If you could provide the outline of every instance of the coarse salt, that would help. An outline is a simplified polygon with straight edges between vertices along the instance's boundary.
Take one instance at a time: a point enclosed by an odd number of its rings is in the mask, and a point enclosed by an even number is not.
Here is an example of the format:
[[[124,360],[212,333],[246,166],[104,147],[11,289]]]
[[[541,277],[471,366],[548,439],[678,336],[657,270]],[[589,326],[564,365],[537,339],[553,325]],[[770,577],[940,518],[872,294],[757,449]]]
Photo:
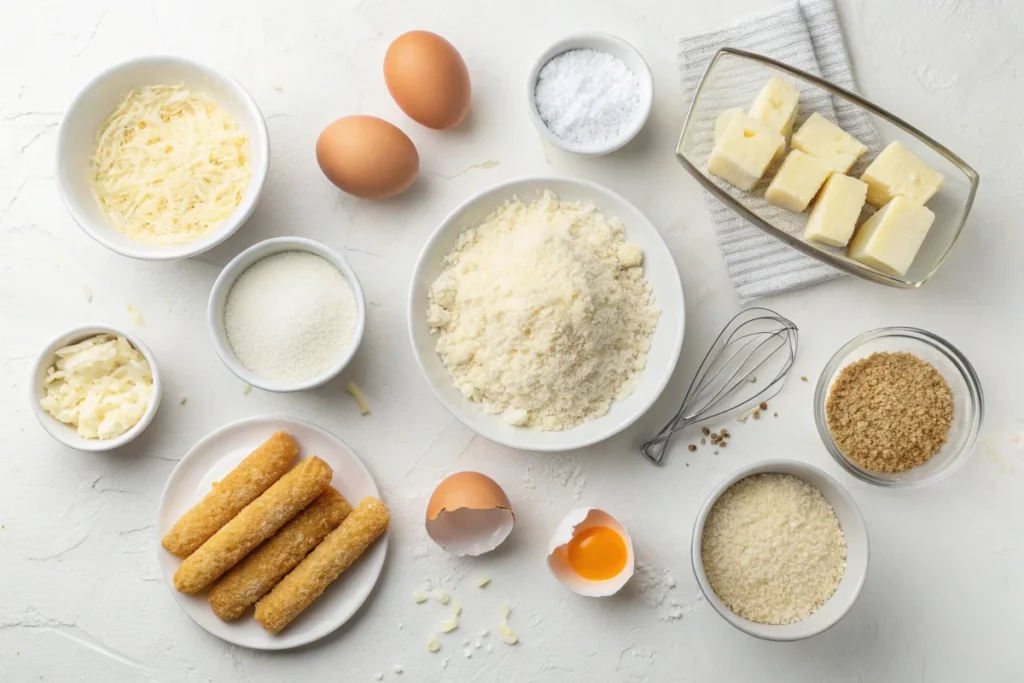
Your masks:
[[[554,135],[575,145],[588,146],[604,145],[619,138],[636,117],[640,106],[640,84],[636,76],[619,57],[592,49],[575,49],[556,55],[541,68],[535,88],[535,99],[538,113],[545,125]]]
[[[340,359],[354,339],[358,321],[358,305],[352,288],[341,271],[321,256],[305,251],[286,251],[263,258],[244,271],[229,291],[225,305],[224,322],[229,345],[239,361],[246,369],[268,380],[300,383],[328,372]]]

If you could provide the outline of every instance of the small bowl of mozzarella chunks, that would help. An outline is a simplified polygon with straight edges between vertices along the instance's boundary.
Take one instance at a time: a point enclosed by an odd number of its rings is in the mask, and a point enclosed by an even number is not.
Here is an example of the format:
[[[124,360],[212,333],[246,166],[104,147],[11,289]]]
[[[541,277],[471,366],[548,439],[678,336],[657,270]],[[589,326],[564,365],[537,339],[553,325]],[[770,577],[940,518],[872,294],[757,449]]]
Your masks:
[[[948,150],[915,129],[855,95],[815,77],[766,58],[739,51],[723,50],[712,61],[692,104],[677,151],[685,166],[716,196],[748,220],[805,253],[849,273],[889,285],[906,288],[920,286],[946,260],[961,231],[977,187],[978,175]]]

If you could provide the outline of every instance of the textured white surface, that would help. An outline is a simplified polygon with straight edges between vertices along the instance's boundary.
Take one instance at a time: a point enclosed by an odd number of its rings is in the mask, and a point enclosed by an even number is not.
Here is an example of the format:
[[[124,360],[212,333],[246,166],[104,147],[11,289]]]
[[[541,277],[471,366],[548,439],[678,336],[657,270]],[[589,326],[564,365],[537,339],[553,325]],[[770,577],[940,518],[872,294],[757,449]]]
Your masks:
[[[732,20],[773,0],[696,3],[524,0],[514,6],[475,2],[389,3],[379,1],[21,2],[0,22],[0,344],[4,390],[0,398],[0,679],[14,681],[369,681],[378,670],[389,680],[452,681],[1016,681],[1023,670],[1024,448],[1019,259],[1024,243],[1019,224],[1024,169],[1020,161],[1024,6],[939,0],[890,3],[844,0],[839,8],[861,90],[961,154],[980,171],[983,186],[963,240],[943,271],[920,292],[897,292],[846,278],[768,301],[803,328],[796,381],[771,405],[780,417],[728,424],[734,436],[726,453],[688,452],[680,438],[664,471],[648,466],[635,448],[668,417],[709,341],[736,308],[699,190],[670,155],[684,113],[673,54],[675,34]],[[639,423],[603,446],[561,456],[517,453],[474,437],[442,408],[416,370],[405,331],[405,294],[416,253],[436,222],[464,197],[502,179],[543,171],[576,175],[606,184],[635,203],[661,228],[684,273],[689,321],[682,362],[665,398]],[[193,625],[163,585],[155,558],[155,503],[175,461],[199,438],[231,419],[282,411],[335,431],[368,462],[395,514],[390,559],[367,608],[335,636],[300,651],[261,655],[224,644]],[[264,198],[246,227],[203,259],[173,264],[139,263],[108,252],[76,229],[57,199],[51,155],[59,114],[85,79],[117,60],[152,51],[176,52],[211,62],[242,80],[268,116],[274,156]],[[840,624],[812,640],[788,645],[756,641],[734,630],[701,600],[689,566],[689,527],[706,493],[734,467],[765,456],[791,456],[821,465],[848,486],[863,510],[872,540],[872,563],[862,597]],[[815,376],[838,345],[863,330],[885,324],[916,324],[948,337],[974,361],[987,391],[988,413],[976,454],[954,477],[927,490],[886,491],[855,482],[827,459],[813,429],[810,401]],[[369,304],[366,338],[346,376],[365,390],[375,412],[362,418],[340,381],[301,396],[249,392],[217,361],[203,320],[207,295],[220,266],[251,242],[292,231],[342,249],[363,281]],[[25,401],[30,361],[48,337],[74,324],[96,319],[131,326],[127,303],[137,305],[147,325],[136,330],[158,355],[167,398],[146,434],[121,453],[84,455],[60,447],[37,426]],[[601,159],[574,158],[544,147],[523,110],[523,77],[538,52],[566,31],[599,29],[618,33],[643,51],[655,75],[657,96],[649,125],[623,152]],[[407,130],[422,154],[422,179],[394,201],[374,203],[343,197],[319,173],[312,150],[321,126],[342,114],[382,114]],[[409,123],[387,95],[380,68],[388,39],[411,28],[436,29],[461,49],[474,79],[473,111],[463,127],[445,134]],[[576,505],[598,505],[625,523],[637,548],[637,576],[617,597],[599,601],[573,596],[544,567],[545,543],[558,518]],[[427,539],[421,522],[428,494],[443,473],[478,467],[505,487],[517,512],[517,529],[498,552],[475,560],[448,558]],[[463,604],[460,625],[433,655],[424,646],[452,607],[411,600],[428,578]],[[500,602],[508,599],[517,646],[496,641]],[[486,628],[485,646],[461,657],[462,640]]]

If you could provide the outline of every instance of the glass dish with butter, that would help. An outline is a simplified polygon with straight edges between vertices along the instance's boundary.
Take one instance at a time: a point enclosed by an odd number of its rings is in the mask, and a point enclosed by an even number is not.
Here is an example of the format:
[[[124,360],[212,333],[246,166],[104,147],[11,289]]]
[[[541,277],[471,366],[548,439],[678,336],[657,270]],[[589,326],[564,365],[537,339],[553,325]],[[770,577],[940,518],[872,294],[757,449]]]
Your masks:
[[[856,95],[818,77],[769,58],[737,49],[723,48],[712,59],[696,88],[675,152],[681,164],[710,193],[750,223],[801,252],[846,273],[892,287],[915,288],[927,281],[948,258],[967,220],[980,180],[975,170],[950,150],[904,121]],[[835,112],[842,107],[864,116],[879,138],[858,140],[835,124]]]

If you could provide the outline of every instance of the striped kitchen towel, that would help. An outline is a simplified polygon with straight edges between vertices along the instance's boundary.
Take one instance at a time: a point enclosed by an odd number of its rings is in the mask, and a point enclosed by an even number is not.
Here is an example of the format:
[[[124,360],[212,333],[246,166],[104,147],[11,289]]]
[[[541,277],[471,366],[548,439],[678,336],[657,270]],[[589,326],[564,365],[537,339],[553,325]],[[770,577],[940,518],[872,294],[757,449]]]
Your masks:
[[[739,48],[767,56],[821,77],[851,91],[856,89],[833,0],[798,0],[724,27],[678,38],[678,58],[686,98],[691,97],[704,71],[717,50],[723,47]],[[745,302],[837,278],[839,272],[787,246],[745,221],[709,194],[705,193],[719,245],[724,257],[729,276],[739,299]],[[813,109],[832,119],[867,146],[869,155],[875,155],[881,147],[877,132],[861,110],[844,100],[824,95],[813,103]],[[807,105],[802,96],[802,110]],[[801,119],[809,112],[801,111]]]

